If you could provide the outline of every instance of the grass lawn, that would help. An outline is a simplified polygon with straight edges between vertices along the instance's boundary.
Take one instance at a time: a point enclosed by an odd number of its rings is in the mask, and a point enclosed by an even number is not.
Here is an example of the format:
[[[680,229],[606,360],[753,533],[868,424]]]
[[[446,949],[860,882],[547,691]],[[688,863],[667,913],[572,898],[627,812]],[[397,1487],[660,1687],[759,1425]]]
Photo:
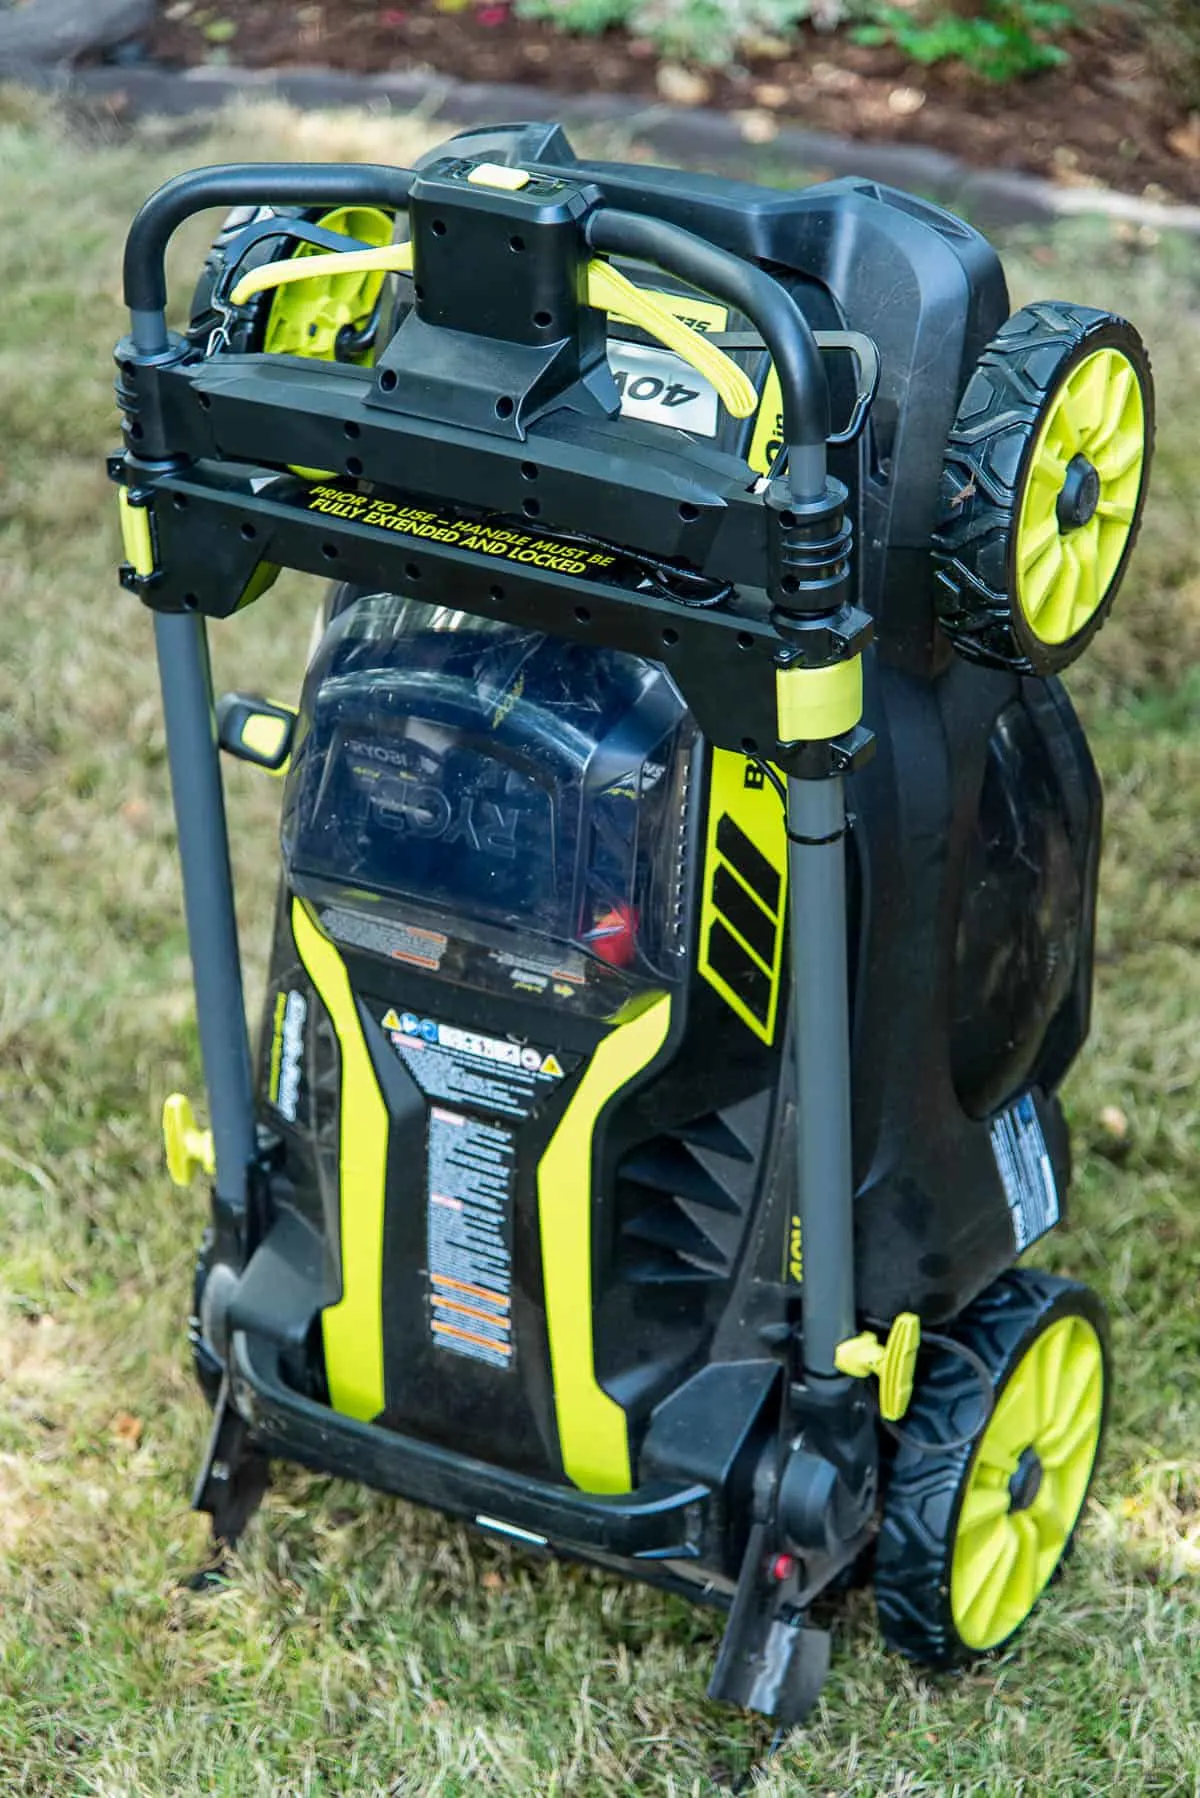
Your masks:
[[[434,134],[419,123],[300,118],[278,109],[230,115],[203,144],[145,130],[134,140],[73,139],[24,98],[0,95],[0,230],[6,243],[0,364],[0,1435],[0,1792],[26,1795],[493,1794],[890,1794],[1192,1794],[1200,1791],[1200,1140],[1195,1075],[1200,1062],[1200,539],[1193,496],[1200,481],[1200,251],[1097,226],[1014,243],[1009,264],[1015,295],[1077,297],[1129,311],[1146,331],[1158,370],[1162,418],[1154,500],[1122,607],[1073,681],[1106,780],[1108,820],[1095,1033],[1067,1093],[1079,1161],[1073,1221],[1038,1258],[1096,1283],[1112,1309],[1117,1376],[1110,1441],[1073,1565],[1012,1651],[959,1677],[925,1678],[879,1647],[869,1593],[845,1602],[821,1711],[756,1772],[771,1729],[702,1698],[721,1622],[672,1599],[478,1540],[451,1523],[338,1482],[282,1470],[227,1588],[199,1596],[178,1582],[205,1557],[206,1527],[186,1506],[207,1419],[189,1372],[183,1326],[205,1195],[172,1190],[161,1167],[158,1116],[166,1092],[200,1089],[149,619],[114,583],[117,539],[102,454],[116,442],[109,356],[121,329],[118,248],[144,194],[177,168],[238,155],[410,159]],[[216,638],[220,679],[287,693],[300,672],[317,589],[296,578]],[[266,936],[278,787],[236,766],[229,775],[253,1002]],[[201,226],[181,242],[176,285],[184,294],[204,240]],[[1129,1119],[1123,1157],[1113,1157],[1112,1107]]]

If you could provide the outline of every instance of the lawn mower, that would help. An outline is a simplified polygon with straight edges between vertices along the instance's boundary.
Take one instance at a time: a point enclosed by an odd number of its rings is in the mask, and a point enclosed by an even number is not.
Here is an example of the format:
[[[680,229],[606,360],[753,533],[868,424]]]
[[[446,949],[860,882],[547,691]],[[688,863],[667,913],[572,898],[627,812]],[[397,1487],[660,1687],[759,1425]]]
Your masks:
[[[176,1093],[163,1114],[170,1174],[211,1179],[211,1223],[199,1251],[190,1339],[213,1419],[194,1501],[228,1544],[254,1514],[273,1458],[348,1477],[465,1520],[493,1537],[603,1567],[726,1610],[711,1695],[792,1723],[814,1703],[831,1656],[825,1593],[869,1577],[886,1643],[935,1668],[995,1649],[1018,1631],[1070,1546],[1106,1418],[1103,1308],[1086,1286],[1014,1263],[1063,1217],[1070,1145],[1056,1093],[1088,1030],[1102,800],[1084,735],[1058,677],[1103,625],[1136,540],[1154,436],[1150,366],[1133,327],[1075,303],[1011,309],[998,256],[973,228],[925,201],[860,178],[781,191],[662,168],[581,161],[553,124],[466,131],[410,169],[292,164],[209,168],[170,181],[139,212],[125,247],[130,333],[116,350],[125,449],[112,458],[126,549],[120,580],[153,611],[210,1129]],[[252,1051],[246,1023],[220,763],[223,752],[282,776],[282,862],[261,1031]],[[281,567],[331,581],[298,704],[212,690],[206,625],[260,603]],[[166,325],[165,247],[186,217],[230,207],[181,331]]]

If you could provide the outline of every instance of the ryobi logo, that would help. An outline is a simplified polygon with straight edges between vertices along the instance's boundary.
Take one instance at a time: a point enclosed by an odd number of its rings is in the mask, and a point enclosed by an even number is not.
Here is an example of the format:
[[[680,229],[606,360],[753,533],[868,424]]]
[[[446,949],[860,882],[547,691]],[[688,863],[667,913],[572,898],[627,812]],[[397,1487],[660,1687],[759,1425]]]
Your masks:
[[[289,1122],[295,1122],[298,1111],[304,1044],[304,1030],[308,1009],[307,1000],[301,992],[293,990],[288,992],[283,1002],[282,1019],[277,1015],[276,1077],[273,1083],[275,1109]]]
[[[516,857],[520,810],[464,794],[455,807],[439,788],[415,781],[400,790],[372,798],[371,820],[394,833],[452,845],[461,844],[470,852],[513,861]]]

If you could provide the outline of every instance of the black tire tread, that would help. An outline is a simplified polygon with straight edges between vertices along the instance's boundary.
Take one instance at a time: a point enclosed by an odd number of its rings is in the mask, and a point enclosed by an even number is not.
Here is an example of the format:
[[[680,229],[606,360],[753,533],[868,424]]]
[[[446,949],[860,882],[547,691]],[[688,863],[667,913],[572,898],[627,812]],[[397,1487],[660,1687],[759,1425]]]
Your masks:
[[[886,1643],[911,1660],[939,1669],[978,1657],[958,1636],[951,1614],[949,1582],[957,1515],[974,1452],[974,1442],[936,1454],[900,1444],[893,1460],[884,1497],[881,1526],[876,1548],[875,1585],[878,1620]],[[992,1374],[994,1389],[1000,1390],[1032,1339],[1058,1315],[1085,1315],[1107,1345],[1104,1312],[1098,1297],[1084,1284],[1023,1267],[1003,1274],[958,1317],[950,1333],[980,1356]],[[980,1414],[979,1378],[967,1362],[945,1350],[935,1350],[925,1359],[904,1424],[905,1433],[921,1441],[954,1442],[972,1429]]]
[[[1022,623],[1012,594],[1011,553],[1021,500],[1027,453],[1038,433],[1047,400],[1073,364],[1111,340],[1128,355],[1143,376],[1147,412],[1147,472],[1153,446],[1153,407],[1149,360],[1135,328],[1115,315],[1078,304],[1043,302],[1022,308],[1007,321],[983,354],[964,392],[943,464],[934,547],[938,620],[958,652],[969,660],[1040,676],[1057,672],[1074,661],[1102,625],[1114,601],[1139,530],[1140,515],[1135,519],[1121,565],[1103,602],[1083,630],[1063,645],[1042,644]]]

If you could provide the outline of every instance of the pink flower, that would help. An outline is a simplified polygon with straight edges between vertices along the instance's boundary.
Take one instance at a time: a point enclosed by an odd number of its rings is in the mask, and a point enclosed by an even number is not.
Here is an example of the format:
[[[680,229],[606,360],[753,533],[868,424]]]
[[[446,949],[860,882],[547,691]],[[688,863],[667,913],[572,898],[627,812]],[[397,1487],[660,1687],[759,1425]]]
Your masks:
[[[406,11],[395,8],[387,8],[380,13],[380,23],[386,27],[397,27],[407,23],[408,15]]]
[[[505,4],[488,4],[480,7],[476,13],[477,23],[486,26],[499,26],[507,21],[509,14],[509,6]]]

